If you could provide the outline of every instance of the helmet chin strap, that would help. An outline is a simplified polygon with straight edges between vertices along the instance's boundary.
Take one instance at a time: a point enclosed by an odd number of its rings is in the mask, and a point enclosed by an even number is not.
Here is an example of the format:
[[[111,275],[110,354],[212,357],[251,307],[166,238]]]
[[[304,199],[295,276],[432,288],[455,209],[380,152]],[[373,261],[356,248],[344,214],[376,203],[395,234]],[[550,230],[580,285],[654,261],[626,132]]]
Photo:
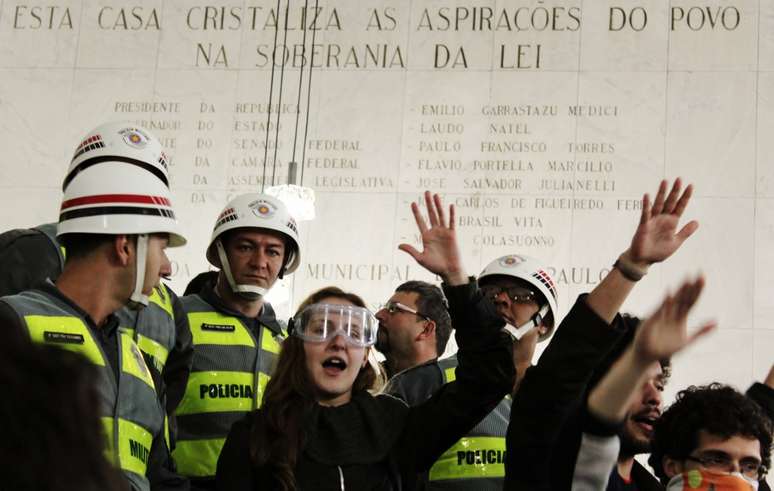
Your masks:
[[[549,312],[549,306],[546,304],[525,323],[518,327],[514,327],[507,324],[504,329],[510,334],[517,339],[520,339],[528,331],[533,328],[541,325],[545,317]]]
[[[221,268],[225,275],[231,289],[233,293],[248,300],[257,300],[265,296],[269,289],[267,289],[253,285],[241,284],[236,284],[232,274],[229,262],[224,248],[219,238],[215,242],[216,247],[221,264]]]
[[[149,297],[142,292],[145,278],[148,244],[149,237],[148,234],[141,234],[137,236],[136,251],[135,285],[127,306],[134,310],[139,310],[147,306],[149,302]]]

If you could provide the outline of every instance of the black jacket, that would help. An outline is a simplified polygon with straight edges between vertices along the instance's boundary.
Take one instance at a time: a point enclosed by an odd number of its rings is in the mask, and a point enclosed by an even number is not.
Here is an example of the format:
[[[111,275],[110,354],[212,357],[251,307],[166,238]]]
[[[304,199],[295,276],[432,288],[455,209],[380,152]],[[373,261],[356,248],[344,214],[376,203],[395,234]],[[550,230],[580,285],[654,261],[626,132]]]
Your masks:
[[[573,471],[581,436],[580,420],[573,434],[575,439],[565,440],[562,430],[570,417],[579,413],[584,394],[592,378],[613,347],[620,343],[626,330],[624,320],[619,315],[610,326],[586,305],[585,296],[581,296],[559,326],[554,337],[536,365],[528,369],[518,391],[514,397],[510,422],[507,433],[506,474],[504,490],[537,491],[553,489],[569,490],[572,481]]]
[[[426,402],[412,408],[388,395],[372,396],[366,392],[353,393],[352,402],[336,407],[316,406],[306,418],[305,444],[294,473],[300,490],[399,490],[414,483],[418,473],[428,470],[438,457],[488,413],[511,388],[514,375],[510,338],[496,325],[482,325],[471,304],[476,301],[475,282],[464,286],[446,289],[452,319],[459,347],[457,376],[455,381],[444,386]],[[252,467],[249,455],[250,435],[252,418],[260,417],[260,410],[233,426],[220,457],[217,474],[218,489],[233,491],[276,488],[269,473]]]

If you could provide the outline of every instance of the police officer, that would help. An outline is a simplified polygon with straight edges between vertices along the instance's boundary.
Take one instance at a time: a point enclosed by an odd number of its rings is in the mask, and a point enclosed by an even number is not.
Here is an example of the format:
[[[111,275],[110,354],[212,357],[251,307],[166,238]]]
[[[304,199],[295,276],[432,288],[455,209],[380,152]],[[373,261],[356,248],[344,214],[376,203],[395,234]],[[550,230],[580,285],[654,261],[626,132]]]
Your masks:
[[[100,410],[109,455],[134,490],[144,491],[158,489],[188,489],[188,481],[174,473],[164,433],[165,412],[158,399],[153,379],[138,346],[129,331],[121,327],[115,312],[126,304],[138,309],[149,304],[148,296],[158,281],[162,264],[166,261],[165,247],[183,245],[185,240],[179,232],[168,187],[154,175],[137,165],[128,165],[119,157],[106,156],[96,165],[85,166],[69,178],[61,206],[57,237],[68,251],[65,266],[56,283],[48,282],[39,288],[4,298],[0,302],[0,320],[5,328],[15,328],[25,332],[33,342],[52,345],[80,353],[99,369]],[[141,135],[130,128],[125,134],[123,145],[140,150],[147,144]]]
[[[182,397],[193,353],[189,332],[185,329],[176,330],[173,314],[174,306],[179,300],[172,290],[160,281],[152,290],[147,308],[139,310],[124,308],[117,313],[123,327],[128,328],[144,356],[153,376],[160,399],[165,402],[167,412],[170,416]],[[76,149],[63,181],[64,192],[76,175],[85,169],[106,162],[119,162],[145,170],[169,188],[167,159],[159,140],[148,131],[129,122],[112,122],[103,124],[88,132]],[[49,223],[26,229],[17,229],[0,234],[0,295],[10,295],[42,285],[47,278],[55,282],[64,267],[66,250],[57,238],[57,223]],[[162,270],[162,277],[169,273],[170,265],[166,260]]]
[[[206,283],[199,293],[181,297],[183,311],[175,316],[186,320],[192,335],[194,347],[193,365],[183,399],[177,409],[178,441],[173,455],[181,473],[191,478],[193,486],[200,489],[215,489],[214,478],[219,455],[232,424],[260,405],[263,392],[285,333],[276,319],[270,304],[264,301],[264,296],[280,277],[295,270],[301,260],[296,222],[281,201],[268,195],[251,193],[238,196],[228,203],[216,221],[206,256],[211,264],[220,269],[215,284]]]

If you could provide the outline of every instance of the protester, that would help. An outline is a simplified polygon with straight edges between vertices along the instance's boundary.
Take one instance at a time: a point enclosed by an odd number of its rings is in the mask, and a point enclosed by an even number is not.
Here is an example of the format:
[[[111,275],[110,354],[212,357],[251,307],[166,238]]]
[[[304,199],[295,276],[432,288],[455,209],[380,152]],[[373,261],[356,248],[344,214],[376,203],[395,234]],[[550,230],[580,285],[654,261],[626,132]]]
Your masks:
[[[472,307],[475,300],[475,283],[469,281],[460,264],[438,264],[423,260],[421,264],[442,277],[459,348],[457,378],[424,403],[409,409],[402,401],[386,395],[372,396],[367,392],[367,354],[376,339],[377,326],[374,317],[346,297],[310,298],[310,305],[299,311],[292,322],[292,334],[284,343],[275,374],[268,385],[263,406],[231,429],[218,466],[218,488],[223,490],[286,489],[402,489],[415,481],[417,473],[426,471],[443,452],[489,412],[512,386],[513,376],[509,339],[497,325],[483,325]],[[421,216],[415,215],[420,230],[448,230],[444,209],[429,209],[430,229]],[[326,311],[329,320],[322,323]]]

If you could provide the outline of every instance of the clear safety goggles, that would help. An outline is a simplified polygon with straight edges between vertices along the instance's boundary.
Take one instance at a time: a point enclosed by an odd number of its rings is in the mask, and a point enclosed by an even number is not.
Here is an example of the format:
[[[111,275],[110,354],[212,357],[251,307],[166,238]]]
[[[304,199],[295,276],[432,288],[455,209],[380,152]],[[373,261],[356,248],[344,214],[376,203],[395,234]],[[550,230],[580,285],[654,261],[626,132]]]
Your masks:
[[[305,309],[292,320],[292,333],[303,340],[316,343],[329,341],[341,333],[350,344],[361,347],[372,346],[375,342],[377,337],[378,321],[368,309],[350,305],[328,304],[313,304]]]

